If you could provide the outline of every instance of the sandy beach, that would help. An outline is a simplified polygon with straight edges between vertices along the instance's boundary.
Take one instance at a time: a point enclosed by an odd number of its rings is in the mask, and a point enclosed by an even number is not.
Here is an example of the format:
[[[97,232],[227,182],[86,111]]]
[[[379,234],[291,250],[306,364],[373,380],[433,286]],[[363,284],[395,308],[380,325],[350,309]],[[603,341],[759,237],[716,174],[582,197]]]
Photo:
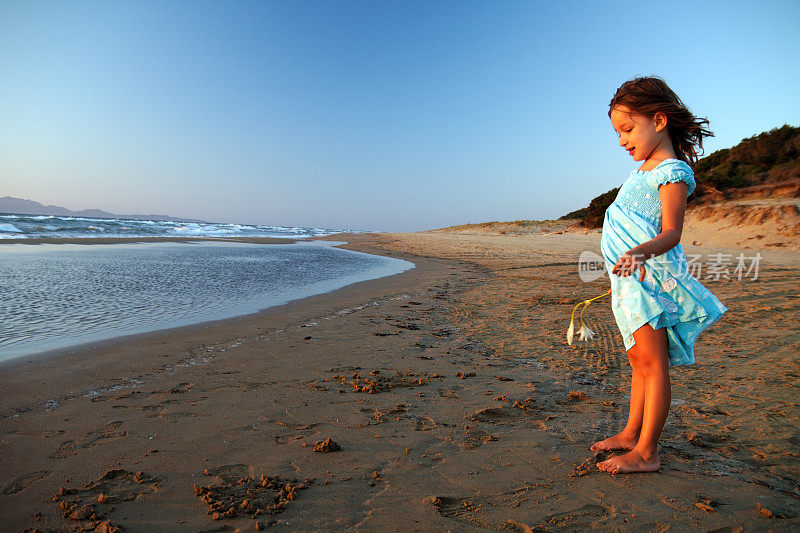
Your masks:
[[[272,528],[287,531],[568,531],[592,528],[617,531],[785,531],[800,527],[800,403],[797,392],[800,344],[800,266],[794,244],[763,251],[757,279],[700,279],[730,310],[695,344],[696,365],[672,368],[672,406],[661,441],[661,471],[653,474],[609,475],[594,466],[609,454],[590,452],[589,445],[620,430],[627,416],[630,367],[607,298],[593,303],[586,318],[597,337],[567,346],[565,333],[573,305],[608,289],[607,277],[586,284],[577,277],[578,253],[599,248],[599,231],[569,231],[557,223],[529,232],[436,231],[408,234],[340,234],[327,239],[349,242],[343,248],[407,259],[417,267],[402,274],[360,283],[244,317],[118,339],[0,365],[0,528],[4,531],[246,531]],[[717,253],[723,248],[684,238],[686,253]]]

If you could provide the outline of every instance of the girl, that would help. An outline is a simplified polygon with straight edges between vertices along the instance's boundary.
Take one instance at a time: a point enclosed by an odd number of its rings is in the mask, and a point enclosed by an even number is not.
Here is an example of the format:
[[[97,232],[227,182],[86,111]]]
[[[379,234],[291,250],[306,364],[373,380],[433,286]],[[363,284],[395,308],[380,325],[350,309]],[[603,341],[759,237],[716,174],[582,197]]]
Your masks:
[[[690,164],[695,162],[704,137],[713,135],[705,126],[708,120],[696,118],[661,78],[643,77],[625,82],[616,92],[610,103],[609,118],[620,139],[618,144],[642,165],[631,174],[606,212],[602,232],[601,246],[612,286],[612,309],[623,339],[632,369],[630,408],[627,424],[620,433],[594,444],[590,450],[625,450],[629,452],[597,463],[599,469],[613,473],[657,471],[660,467],[657,445],[670,406],[671,396],[669,365],[694,364],[693,345],[700,333],[720,318],[727,308],[688,272],[687,262],[680,243],[687,197],[696,187]]]

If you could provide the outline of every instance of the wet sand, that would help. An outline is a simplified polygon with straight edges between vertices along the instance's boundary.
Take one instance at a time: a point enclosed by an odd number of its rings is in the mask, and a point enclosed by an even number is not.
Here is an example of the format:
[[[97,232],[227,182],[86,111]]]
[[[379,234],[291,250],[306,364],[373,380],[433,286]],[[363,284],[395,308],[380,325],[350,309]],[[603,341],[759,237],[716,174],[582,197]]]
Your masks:
[[[800,360],[798,267],[778,257],[760,267],[759,280],[701,280],[730,310],[697,340],[695,366],[672,368],[673,404],[661,442],[661,471],[655,474],[609,475],[593,465],[610,454],[590,452],[592,442],[619,431],[626,418],[630,369],[607,299],[590,305],[586,321],[599,336],[567,346],[564,336],[573,304],[607,290],[607,278],[584,284],[577,275],[578,252],[599,247],[599,235],[467,235],[455,232],[337,235],[326,239],[348,241],[346,248],[407,259],[418,267],[396,276],[361,283],[245,317],[129,337],[0,365],[0,524],[5,531],[43,530],[210,531],[273,529],[297,531],[360,530],[420,531],[641,530],[787,530],[800,528],[800,401],[797,394]]]

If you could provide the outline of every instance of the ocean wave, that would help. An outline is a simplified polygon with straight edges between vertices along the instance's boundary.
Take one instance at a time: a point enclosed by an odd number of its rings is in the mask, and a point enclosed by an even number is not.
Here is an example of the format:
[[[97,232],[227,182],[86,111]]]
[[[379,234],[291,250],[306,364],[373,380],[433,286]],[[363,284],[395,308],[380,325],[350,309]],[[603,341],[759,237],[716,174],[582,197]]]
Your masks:
[[[221,234],[228,235],[242,232],[236,229],[223,228],[211,226],[212,227],[205,227],[198,225],[187,225],[185,226],[181,226],[174,228],[174,231],[178,233],[200,234],[223,235]]]
[[[3,238],[40,238],[44,237],[87,238],[95,237],[99,234],[108,237],[127,237],[131,238],[183,236],[192,237],[245,237],[296,238],[319,237],[350,230],[331,229],[311,227],[264,225],[251,225],[231,223],[214,223],[175,221],[170,220],[164,221],[41,215],[0,214],[0,219],[13,220],[14,223],[0,223],[0,233],[7,235]]]

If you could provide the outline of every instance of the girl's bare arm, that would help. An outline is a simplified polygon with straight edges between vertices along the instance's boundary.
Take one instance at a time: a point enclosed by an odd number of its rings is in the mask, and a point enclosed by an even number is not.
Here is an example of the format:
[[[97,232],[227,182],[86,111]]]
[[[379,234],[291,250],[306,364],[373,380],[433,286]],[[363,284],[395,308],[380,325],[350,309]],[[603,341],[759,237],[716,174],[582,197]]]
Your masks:
[[[659,191],[662,207],[662,232],[652,239],[630,250],[629,253],[641,254],[647,259],[665,253],[680,243],[685,213],[688,188],[687,184],[682,182],[668,183],[660,186]]]

